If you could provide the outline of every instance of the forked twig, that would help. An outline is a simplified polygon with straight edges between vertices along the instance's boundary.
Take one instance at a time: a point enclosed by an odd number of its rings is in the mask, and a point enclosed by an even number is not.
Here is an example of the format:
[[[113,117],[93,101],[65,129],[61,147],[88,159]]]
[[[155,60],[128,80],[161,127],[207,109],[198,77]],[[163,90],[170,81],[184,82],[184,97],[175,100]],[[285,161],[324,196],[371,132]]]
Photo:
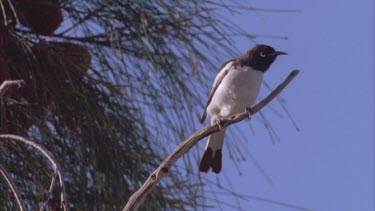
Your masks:
[[[129,211],[138,210],[139,206],[141,206],[146,197],[165,176],[169,173],[170,169],[179,158],[185,154],[196,144],[201,140],[206,137],[220,130],[218,125],[217,124],[210,126],[208,126],[196,132],[178,146],[161,164],[149,177],[144,183],[130,198],[122,211]],[[228,126],[241,121],[258,112],[275,98],[299,73],[299,70],[293,70],[283,82],[264,99],[256,105],[250,109],[236,115],[232,118],[223,120],[221,128],[224,128]]]

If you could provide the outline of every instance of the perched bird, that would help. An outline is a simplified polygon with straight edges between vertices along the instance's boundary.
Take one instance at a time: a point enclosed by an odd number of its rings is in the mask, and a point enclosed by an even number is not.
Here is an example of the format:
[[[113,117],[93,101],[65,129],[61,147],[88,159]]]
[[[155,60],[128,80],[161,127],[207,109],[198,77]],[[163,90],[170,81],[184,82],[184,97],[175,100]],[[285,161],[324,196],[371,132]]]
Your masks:
[[[221,119],[230,117],[240,112],[245,111],[246,108],[253,105],[258,95],[264,74],[270,66],[279,55],[287,55],[287,53],[279,51],[275,51],[275,49],[266,45],[257,45],[243,55],[235,59],[228,61],[222,65],[218,74],[215,79],[208,101],[204,109],[204,112],[200,122],[203,123],[208,115],[211,119],[211,125],[220,124]],[[220,173],[222,166],[222,150],[225,132],[225,128],[220,130],[220,131],[209,136],[205,151],[200,162],[199,169],[202,172],[206,172],[211,168],[214,173]]]

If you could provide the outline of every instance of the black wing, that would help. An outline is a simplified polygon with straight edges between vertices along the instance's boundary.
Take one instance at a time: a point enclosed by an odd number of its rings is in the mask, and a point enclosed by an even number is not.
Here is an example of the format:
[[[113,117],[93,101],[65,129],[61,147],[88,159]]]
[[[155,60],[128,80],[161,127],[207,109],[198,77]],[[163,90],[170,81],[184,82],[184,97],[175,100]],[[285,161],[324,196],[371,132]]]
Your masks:
[[[235,59],[233,59],[226,62],[222,65],[218,74],[217,79],[215,79],[215,82],[210,94],[209,98],[204,109],[204,112],[200,120],[201,125],[205,120],[207,115],[207,108],[212,100],[213,97],[217,89],[225,77],[228,73],[230,68],[228,68],[224,70],[222,69],[229,63],[235,61]],[[225,71],[221,74],[219,74],[223,71]]]

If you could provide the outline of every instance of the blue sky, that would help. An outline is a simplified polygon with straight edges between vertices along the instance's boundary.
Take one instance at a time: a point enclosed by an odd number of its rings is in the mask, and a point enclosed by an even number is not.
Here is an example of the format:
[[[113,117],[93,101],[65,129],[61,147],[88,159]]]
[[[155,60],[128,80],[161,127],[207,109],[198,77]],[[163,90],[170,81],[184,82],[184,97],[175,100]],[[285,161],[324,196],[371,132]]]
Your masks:
[[[223,185],[234,190],[238,193],[271,199],[296,205],[314,210],[325,211],[352,211],[374,211],[374,57],[374,1],[365,0],[329,1],[304,1],[290,0],[282,1],[252,1],[252,6],[258,8],[297,9],[301,12],[291,13],[259,12],[235,15],[230,17],[249,33],[288,36],[287,40],[261,37],[255,40],[259,43],[269,44],[277,49],[288,52],[289,56],[279,58],[271,67],[265,77],[268,83],[274,87],[278,85],[292,69],[300,69],[301,73],[285,90],[281,95],[286,101],[286,105],[301,129],[297,132],[277,103],[270,104],[285,117],[281,117],[274,112],[266,111],[268,117],[280,138],[280,142],[273,145],[267,132],[254,116],[252,125],[256,135],[250,131],[248,124],[242,123],[233,126],[241,129],[248,138],[244,145],[256,159],[272,181],[273,186],[265,179],[250,160],[238,164],[243,175],[238,174],[228,156],[224,153],[223,173],[218,177],[225,175],[232,183],[223,182]],[[255,200],[245,201],[238,201],[224,195],[217,198],[240,205],[244,210],[271,211],[295,210],[290,207],[280,206]],[[243,39],[238,39],[235,45],[243,53],[255,44]],[[215,180],[217,176],[208,174],[203,176]],[[263,87],[261,97],[267,95],[268,91]],[[227,141],[235,141],[227,136]],[[222,210],[232,210],[228,206]],[[205,145],[205,140],[199,144]]]

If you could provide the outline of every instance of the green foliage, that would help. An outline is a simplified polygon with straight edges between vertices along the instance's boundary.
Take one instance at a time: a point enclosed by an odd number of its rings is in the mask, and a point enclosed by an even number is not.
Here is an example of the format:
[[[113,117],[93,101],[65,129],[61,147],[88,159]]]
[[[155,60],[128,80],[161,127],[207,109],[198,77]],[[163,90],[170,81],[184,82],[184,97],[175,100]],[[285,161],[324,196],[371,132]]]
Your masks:
[[[24,79],[27,85],[21,90],[12,90],[0,100],[0,133],[12,133],[29,137],[44,145],[57,158],[64,171],[69,205],[76,210],[117,210],[122,209],[130,195],[142,184],[175,144],[192,132],[202,108],[201,97],[212,83],[205,83],[210,73],[206,70],[215,70],[220,56],[232,54],[230,35],[245,34],[233,24],[225,20],[217,11],[229,10],[228,5],[205,1],[155,1],[151,0],[131,1],[114,0],[110,1],[77,1],[69,0],[56,2],[52,0],[31,1],[25,6],[24,1],[1,1],[6,11],[0,14],[1,30],[0,45],[0,82],[7,79]],[[37,153],[29,148],[11,142],[0,147],[0,161],[12,175],[30,209],[35,210],[45,198],[52,172],[46,161]],[[202,205],[202,184],[190,169],[194,169],[196,164],[188,157],[183,164],[184,168],[173,168],[174,172],[147,199],[141,208],[146,210],[197,209]],[[0,207],[7,209],[14,208],[15,203],[3,179],[0,179],[0,194]],[[50,209],[59,205],[58,187],[50,203]],[[27,8],[33,8],[41,13],[30,13]],[[50,17],[43,23],[43,17]]]

